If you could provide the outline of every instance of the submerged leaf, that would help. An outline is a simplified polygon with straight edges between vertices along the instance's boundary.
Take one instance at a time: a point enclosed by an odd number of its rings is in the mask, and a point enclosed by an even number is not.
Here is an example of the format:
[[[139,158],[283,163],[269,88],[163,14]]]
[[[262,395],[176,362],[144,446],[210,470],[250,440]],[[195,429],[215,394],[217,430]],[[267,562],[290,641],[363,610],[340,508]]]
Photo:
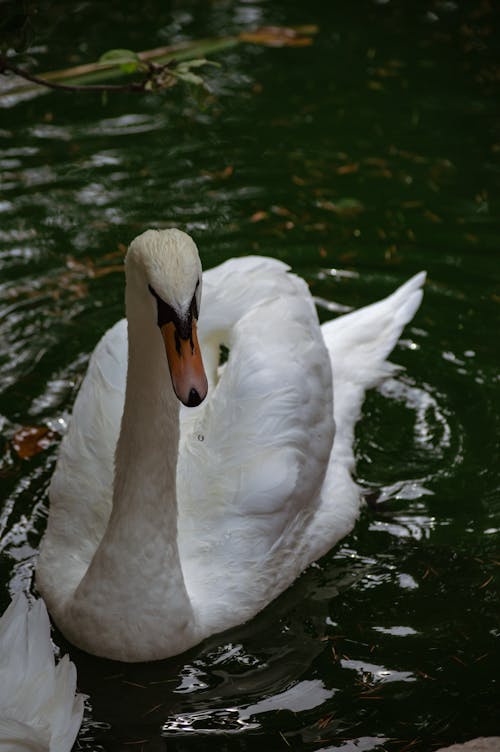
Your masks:
[[[57,435],[46,426],[26,426],[19,429],[14,435],[12,442],[13,449],[21,459],[28,459],[48,448]]]
[[[259,222],[267,218],[269,214],[265,211],[261,210],[256,212],[250,217],[250,221],[254,223]]]
[[[317,27],[313,26],[295,28],[287,27],[267,26],[251,31],[247,31],[240,33],[239,37],[241,41],[260,45],[277,47],[290,46],[310,46],[313,42],[311,35],[317,32]]]
[[[337,174],[341,175],[350,174],[358,171],[359,167],[359,163],[354,163],[350,164],[347,164],[339,166],[336,170]]]
[[[317,202],[317,206],[322,209],[341,215],[347,216],[348,215],[356,215],[364,210],[364,206],[358,199],[347,197],[345,198],[340,198],[334,202],[326,200],[321,200]]]

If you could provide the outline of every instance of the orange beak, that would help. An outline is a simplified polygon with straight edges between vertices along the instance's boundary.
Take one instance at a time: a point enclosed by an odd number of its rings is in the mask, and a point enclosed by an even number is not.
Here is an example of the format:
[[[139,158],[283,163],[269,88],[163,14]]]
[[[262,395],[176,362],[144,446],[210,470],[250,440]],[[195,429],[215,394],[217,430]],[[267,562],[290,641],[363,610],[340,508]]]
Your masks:
[[[173,387],[176,395],[183,404],[190,407],[199,405],[205,399],[208,389],[208,383],[204,368],[197,336],[196,319],[193,320],[190,337],[186,339],[181,338],[173,322],[164,323],[161,327],[161,331],[165,346]]]

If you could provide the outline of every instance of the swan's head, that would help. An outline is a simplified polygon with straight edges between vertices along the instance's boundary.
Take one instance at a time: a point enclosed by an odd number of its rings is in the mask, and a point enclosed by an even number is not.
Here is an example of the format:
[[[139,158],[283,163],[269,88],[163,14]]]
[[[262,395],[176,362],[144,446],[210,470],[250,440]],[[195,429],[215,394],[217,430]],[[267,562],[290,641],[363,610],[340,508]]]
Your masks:
[[[187,406],[198,406],[206,396],[208,387],[197,336],[197,322],[201,298],[202,270],[197,248],[190,236],[177,229],[148,230],[133,240],[129,248],[126,259],[127,285],[132,278],[150,304],[151,312],[163,338],[174,391],[182,403]]]

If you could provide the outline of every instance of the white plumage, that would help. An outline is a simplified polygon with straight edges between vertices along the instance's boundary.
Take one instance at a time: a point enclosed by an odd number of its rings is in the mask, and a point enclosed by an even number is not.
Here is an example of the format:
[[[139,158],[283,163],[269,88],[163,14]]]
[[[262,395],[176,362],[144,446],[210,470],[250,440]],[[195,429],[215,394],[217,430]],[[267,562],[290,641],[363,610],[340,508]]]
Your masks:
[[[179,409],[158,328],[156,302],[148,286],[180,317],[186,317],[191,300],[200,305],[201,269],[195,244],[183,232],[148,231],[133,242],[127,256],[126,319],[109,329],[95,349],[75,404],[69,430],[64,438],[50,490],[50,514],[37,571],[37,583],[58,626],[76,645],[96,654],[127,661],[158,659],[181,652],[207,636],[250,619],[290,584],[309,563],[323,555],[352,528],[359,512],[360,494],[351,474],[354,468],[353,437],[365,391],[394,371],[386,358],[421,302],[424,273],[415,276],[387,299],[320,326],[308,286],[279,261],[260,257],[235,258],[203,274],[203,294],[198,329],[209,385],[208,398],[198,407]],[[230,349],[227,363],[219,365],[220,344]]]
[[[83,712],[83,696],[76,693],[76,669],[66,654],[56,666],[50,638],[50,624],[46,608],[42,600],[36,600],[30,608],[27,598],[23,593],[18,593],[0,619],[0,752],[70,752],[81,724]]]

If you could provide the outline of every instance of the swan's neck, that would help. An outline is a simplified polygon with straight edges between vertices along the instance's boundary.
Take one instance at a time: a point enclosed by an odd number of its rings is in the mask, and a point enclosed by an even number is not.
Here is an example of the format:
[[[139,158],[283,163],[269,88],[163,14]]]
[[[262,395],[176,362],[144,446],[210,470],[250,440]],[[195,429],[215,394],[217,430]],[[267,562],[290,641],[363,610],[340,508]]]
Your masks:
[[[129,354],[125,403],[116,455],[113,507],[107,529],[86,574],[76,592],[73,607],[79,611],[79,618],[87,619],[91,613],[101,634],[109,627],[109,638],[114,647],[106,646],[102,653],[118,659],[136,654],[136,660],[150,659],[180,652],[196,641],[196,627],[180,564],[177,537],[176,471],[179,439],[179,403],[173,391],[161,334],[154,323],[149,300],[134,299],[133,291],[127,291]]]
[[[164,527],[175,534],[177,522],[176,473],[179,436],[179,403],[173,391],[165,353],[160,333],[156,327],[151,326],[146,330],[131,319],[128,326],[129,348],[126,394],[120,434],[116,453],[113,501],[113,511],[110,526],[120,524],[124,519],[140,521],[140,534],[144,533],[145,525]]]

